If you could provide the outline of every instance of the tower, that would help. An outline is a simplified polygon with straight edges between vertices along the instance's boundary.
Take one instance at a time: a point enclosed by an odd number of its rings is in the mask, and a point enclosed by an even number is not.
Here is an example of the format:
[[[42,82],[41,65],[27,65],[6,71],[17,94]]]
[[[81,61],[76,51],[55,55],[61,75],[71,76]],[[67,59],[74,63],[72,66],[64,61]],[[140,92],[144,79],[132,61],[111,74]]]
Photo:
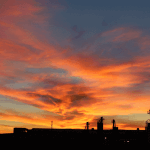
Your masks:
[[[89,129],[89,122],[86,122],[87,128],[88,131]]]
[[[51,121],[51,130],[53,126],[53,121]]]
[[[115,143],[117,142],[118,138],[118,127],[116,127],[116,124],[114,118],[112,121],[113,125],[112,138],[112,143],[116,144]]]
[[[149,118],[146,122],[147,137],[148,143],[149,145],[150,143],[150,120]],[[150,110],[146,113],[149,114],[150,114]]]
[[[99,131],[103,131],[103,120],[106,120],[104,119],[103,118],[102,116],[101,118],[97,123],[97,130]]]
[[[113,130],[115,126],[116,128],[115,120],[113,119],[112,123],[113,121]]]
[[[100,120],[99,118],[99,121],[97,123],[97,129],[99,141],[102,143],[104,142],[104,138],[103,127],[103,120],[105,120],[102,116]]]
[[[117,128],[116,125],[114,118],[112,121],[113,125],[113,130],[116,130],[114,131],[118,130],[118,126]]]

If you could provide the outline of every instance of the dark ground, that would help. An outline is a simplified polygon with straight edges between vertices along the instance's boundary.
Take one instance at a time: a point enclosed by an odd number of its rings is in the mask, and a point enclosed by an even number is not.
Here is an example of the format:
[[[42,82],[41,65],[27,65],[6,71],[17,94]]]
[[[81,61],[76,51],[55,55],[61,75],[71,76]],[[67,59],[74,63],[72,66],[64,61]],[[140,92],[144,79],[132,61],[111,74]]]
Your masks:
[[[21,149],[25,148],[32,149],[38,148],[42,148],[42,150],[47,149],[70,149],[68,150],[77,149],[92,149],[90,150],[99,149],[140,149],[147,149],[150,145],[148,145],[146,140],[143,138],[142,138],[139,140],[132,141],[128,142],[124,142],[124,140],[121,141],[120,139],[116,140],[113,138],[105,140],[103,136],[103,138],[97,135],[91,135],[87,133],[83,134],[79,134],[73,133],[75,134],[63,133],[55,133],[47,134],[49,133],[41,134],[37,133],[31,134],[26,133],[22,134],[17,134],[19,135],[12,134],[8,134],[0,135],[1,146],[3,146],[6,148],[17,148]]]

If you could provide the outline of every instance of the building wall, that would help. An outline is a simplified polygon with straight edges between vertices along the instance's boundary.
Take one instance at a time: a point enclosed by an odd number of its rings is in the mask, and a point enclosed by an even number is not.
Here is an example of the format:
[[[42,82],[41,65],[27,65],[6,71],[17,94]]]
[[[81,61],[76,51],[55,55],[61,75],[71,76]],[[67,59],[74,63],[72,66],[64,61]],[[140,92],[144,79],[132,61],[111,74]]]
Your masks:
[[[150,123],[148,123],[147,126],[147,138],[149,145],[150,143]]]
[[[97,130],[99,131],[103,131],[103,123],[97,123]]]

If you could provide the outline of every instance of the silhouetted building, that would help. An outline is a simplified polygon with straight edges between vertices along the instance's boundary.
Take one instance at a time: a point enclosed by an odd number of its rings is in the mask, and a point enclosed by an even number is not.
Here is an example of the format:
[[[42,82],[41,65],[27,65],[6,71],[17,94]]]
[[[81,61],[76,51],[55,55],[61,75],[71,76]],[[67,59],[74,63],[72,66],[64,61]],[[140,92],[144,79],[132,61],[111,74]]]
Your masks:
[[[97,123],[97,130],[99,131],[103,131],[103,120],[106,120],[104,119],[103,118],[102,116],[101,118]]]
[[[148,143],[150,144],[150,123],[147,122],[146,126],[147,136]]]
[[[139,130],[139,128],[136,129],[138,130],[118,130],[118,126],[117,128],[115,122],[114,118],[112,121],[113,125],[113,128],[110,130],[103,130],[103,120],[106,120],[102,117],[98,120],[97,125],[97,130],[93,130],[95,129],[93,127],[90,131],[89,128],[89,122],[86,122],[86,131],[83,129],[61,129],[37,128],[33,128],[30,130],[29,130],[25,128],[14,128],[14,139],[16,140],[20,139],[21,142],[23,138],[21,137],[26,137],[26,139],[30,139],[27,141],[32,141],[32,139],[35,139],[35,143],[37,143],[37,140],[42,141],[40,140],[46,141],[44,140],[62,141],[68,141],[68,140],[73,143],[76,141],[77,141],[77,143],[82,141],[84,139],[84,144],[82,145],[86,145],[85,143],[89,143],[87,145],[91,142],[92,143],[96,143],[99,145],[103,144],[106,145],[111,145],[111,147],[116,145],[120,145],[118,143],[123,146],[124,145],[137,145],[140,143],[145,143],[150,145],[150,123],[146,122],[147,123],[145,129],[146,130]],[[6,135],[1,135],[1,139],[8,139],[8,135],[7,134],[7,138],[3,137]]]
[[[118,131],[118,127],[113,127],[114,132],[115,131]]]
[[[14,134],[18,134],[27,133],[28,131],[28,129],[24,128],[14,128]]]
[[[89,122],[86,123],[87,127],[87,130],[89,130]]]

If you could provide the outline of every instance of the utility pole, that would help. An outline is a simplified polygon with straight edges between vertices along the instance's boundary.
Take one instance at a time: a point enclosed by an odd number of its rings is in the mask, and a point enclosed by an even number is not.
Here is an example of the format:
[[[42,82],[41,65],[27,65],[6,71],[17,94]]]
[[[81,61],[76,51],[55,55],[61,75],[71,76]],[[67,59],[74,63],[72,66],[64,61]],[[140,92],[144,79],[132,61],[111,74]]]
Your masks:
[[[51,130],[53,126],[53,121],[51,121]]]

